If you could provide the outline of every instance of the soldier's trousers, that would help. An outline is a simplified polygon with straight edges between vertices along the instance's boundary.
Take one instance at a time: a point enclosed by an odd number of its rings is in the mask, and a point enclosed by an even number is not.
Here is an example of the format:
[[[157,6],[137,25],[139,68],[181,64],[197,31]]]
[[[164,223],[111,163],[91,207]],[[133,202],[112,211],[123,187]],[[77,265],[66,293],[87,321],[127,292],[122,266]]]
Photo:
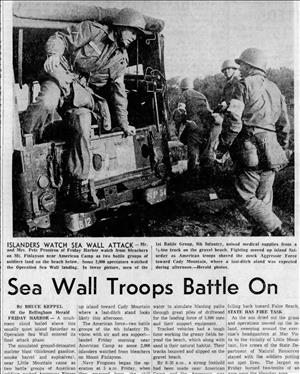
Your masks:
[[[68,165],[69,173],[75,178],[84,180],[88,178],[90,167],[90,146],[91,112],[85,108],[76,108],[75,110],[70,112],[69,120],[70,130],[70,136],[67,140],[69,143],[69,154]],[[61,91],[58,85],[54,82],[50,80],[42,82],[40,92],[35,103],[30,104],[25,114],[23,125],[23,130],[25,134],[36,133],[44,126],[49,116],[53,118],[59,104],[61,96]]]
[[[188,123],[185,128],[181,135],[180,140],[182,143],[187,145],[188,161],[188,171],[193,172],[196,168],[200,161],[200,157],[206,145],[206,139],[203,135],[202,131],[199,128],[195,123]]]
[[[59,103],[61,95],[61,91],[58,85],[54,81],[48,80],[41,83],[40,91],[38,97],[36,98],[36,102],[30,104],[25,114],[22,126],[23,132],[26,134],[32,134],[37,137],[42,130],[48,119],[50,123],[53,119]]]
[[[202,156],[205,157],[206,157],[211,160],[214,160],[215,152],[219,143],[219,134],[220,136],[222,130],[222,126],[220,125],[216,125],[214,124],[211,128],[209,135],[208,141],[205,149]]]
[[[242,212],[252,223],[267,232],[272,232],[277,228],[281,226],[281,221],[275,214],[272,207],[273,203],[273,185],[275,176],[275,172],[271,170],[265,171],[253,171],[245,170],[237,173],[236,177],[235,186],[238,196],[237,198]]]

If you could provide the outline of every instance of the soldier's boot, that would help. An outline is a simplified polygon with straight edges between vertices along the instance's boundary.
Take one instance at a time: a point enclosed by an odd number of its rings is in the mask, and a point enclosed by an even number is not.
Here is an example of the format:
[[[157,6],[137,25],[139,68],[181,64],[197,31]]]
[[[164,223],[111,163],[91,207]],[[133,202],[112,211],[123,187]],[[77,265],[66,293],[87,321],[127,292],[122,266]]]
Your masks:
[[[271,234],[273,236],[288,236],[287,230],[286,232],[282,227],[279,227],[275,229]]]
[[[88,197],[86,193],[83,192],[82,181],[82,180],[75,178],[74,178],[71,183],[70,187],[69,198],[69,206],[72,211],[77,212],[85,212],[93,210],[97,208],[97,204],[89,197]]]

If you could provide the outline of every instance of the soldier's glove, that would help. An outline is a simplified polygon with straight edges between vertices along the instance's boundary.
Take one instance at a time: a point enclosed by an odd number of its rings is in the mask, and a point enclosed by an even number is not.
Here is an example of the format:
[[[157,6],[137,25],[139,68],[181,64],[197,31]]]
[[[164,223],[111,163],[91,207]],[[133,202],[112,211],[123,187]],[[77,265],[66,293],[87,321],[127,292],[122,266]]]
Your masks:
[[[136,130],[134,126],[127,125],[129,126],[125,129],[123,129],[124,137],[127,138],[125,137],[132,135],[133,137],[136,133]]]

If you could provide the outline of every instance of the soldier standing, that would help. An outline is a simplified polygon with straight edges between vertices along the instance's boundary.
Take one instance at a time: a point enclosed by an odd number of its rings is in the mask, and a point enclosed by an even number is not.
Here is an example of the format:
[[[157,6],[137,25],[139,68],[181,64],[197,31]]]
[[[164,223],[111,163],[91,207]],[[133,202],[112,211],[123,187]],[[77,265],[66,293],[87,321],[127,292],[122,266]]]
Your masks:
[[[285,100],[276,84],[266,79],[266,58],[262,50],[255,48],[247,48],[236,61],[240,66],[242,78],[236,85],[224,118],[222,131],[219,138],[219,144],[217,150],[217,157],[221,157],[229,148],[232,159],[236,162],[236,176],[235,187],[237,195],[237,201],[243,213],[254,226],[252,236],[283,236],[288,235],[282,227],[282,223],[273,211],[273,184],[276,172],[288,163],[285,151],[288,147],[290,127]],[[222,123],[222,116],[215,116],[217,122]]]
[[[221,70],[221,71],[225,77],[226,80],[225,85],[223,89],[222,96],[220,103],[220,109],[226,110],[230,102],[234,88],[238,79],[238,66],[234,61],[230,60],[225,60],[222,65]]]
[[[223,90],[220,102],[214,112],[224,114],[226,110],[229,105],[233,92],[233,90],[238,80],[238,65],[234,61],[230,60],[225,60],[222,64],[221,71],[224,75],[226,80]],[[222,129],[222,126],[217,123],[213,120],[213,115],[211,119],[212,123],[208,142],[207,147],[204,153],[208,160],[208,165],[214,160],[215,156],[215,151],[217,147],[218,143],[218,139]]]
[[[187,144],[188,152],[188,171],[192,173],[195,171],[199,163],[199,159],[206,146],[209,134],[209,129],[206,122],[201,119],[204,112],[211,112],[209,104],[205,96],[201,93],[193,89],[191,81],[189,78],[183,78],[180,84],[181,92],[178,102],[178,108],[185,106],[185,117],[184,122],[187,120],[186,126],[183,133],[182,132],[181,141],[185,144]],[[180,121],[177,121],[177,133],[180,125]]]

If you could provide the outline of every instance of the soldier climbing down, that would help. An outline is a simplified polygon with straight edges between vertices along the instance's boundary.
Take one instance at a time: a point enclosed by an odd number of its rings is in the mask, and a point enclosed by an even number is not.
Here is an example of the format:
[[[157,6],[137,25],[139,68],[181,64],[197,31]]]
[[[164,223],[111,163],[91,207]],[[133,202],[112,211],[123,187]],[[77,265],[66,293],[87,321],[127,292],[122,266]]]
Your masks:
[[[47,56],[44,66],[46,76],[41,84],[41,90],[36,102],[29,106],[24,119],[23,133],[35,133],[44,126],[48,117],[53,115],[57,109],[63,118],[69,117],[69,122],[72,128],[72,133],[69,140],[70,148],[68,163],[68,171],[72,179],[70,187],[70,201],[75,211],[86,211],[96,207],[95,202],[83,196],[82,191],[82,184],[89,178],[91,158],[90,151],[90,130],[93,116],[98,116],[93,93],[107,97],[111,112],[113,124],[123,131],[125,136],[135,135],[135,128],[128,124],[127,97],[124,82],[124,75],[128,62],[128,57],[126,49],[137,37],[137,33],[146,33],[145,28],[146,23],[143,15],[133,9],[125,8],[119,12],[115,18],[111,27],[90,21],[85,21],[71,26],[64,31],[58,31],[48,39],[45,47]],[[100,110],[105,120],[110,121],[109,111],[102,107],[106,102],[103,98]]]

